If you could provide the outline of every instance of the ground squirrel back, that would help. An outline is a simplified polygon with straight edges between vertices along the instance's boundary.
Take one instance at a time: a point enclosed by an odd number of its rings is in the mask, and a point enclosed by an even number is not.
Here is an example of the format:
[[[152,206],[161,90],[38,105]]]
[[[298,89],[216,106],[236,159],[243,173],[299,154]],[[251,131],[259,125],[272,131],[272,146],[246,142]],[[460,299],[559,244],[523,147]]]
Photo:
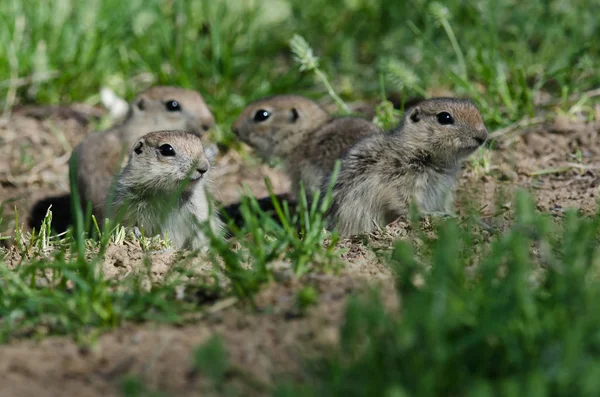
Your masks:
[[[422,102],[407,110],[399,126],[390,135],[377,135],[363,140],[353,147],[343,159],[341,168],[333,190],[333,200],[328,215],[332,227],[336,226],[341,235],[351,235],[369,232],[392,221],[407,211],[409,204],[414,200],[421,211],[431,213],[450,212],[453,201],[453,194],[462,161],[486,141],[488,134],[480,112],[471,101],[451,98],[435,98]],[[327,179],[321,189],[326,189],[329,183]]]

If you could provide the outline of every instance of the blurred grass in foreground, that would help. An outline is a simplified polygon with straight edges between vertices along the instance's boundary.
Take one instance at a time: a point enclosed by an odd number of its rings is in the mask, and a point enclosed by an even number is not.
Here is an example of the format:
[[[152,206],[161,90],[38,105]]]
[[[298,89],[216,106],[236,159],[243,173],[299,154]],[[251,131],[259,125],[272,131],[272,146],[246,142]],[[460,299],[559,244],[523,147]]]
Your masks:
[[[592,217],[569,212],[562,220],[537,212],[532,197],[522,191],[517,194],[514,225],[504,233],[484,238],[474,223],[447,219],[436,222],[434,236],[424,236],[418,247],[406,241],[397,241],[386,260],[394,270],[399,307],[395,309],[383,304],[378,291],[350,298],[339,334],[339,344],[319,358],[306,359],[301,374],[293,374],[294,381],[281,380],[271,389],[262,384],[260,394],[282,397],[319,396],[458,396],[477,397],[500,396],[597,396],[600,390],[600,238],[600,212]],[[223,381],[234,369],[227,357],[227,348],[218,337],[209,340],[193,353],[196,370],[212,379],[212,387],[218,395],[240,396],[235,386]]]
[[[474,223],[450,219],[437,221],[435,237],[424,237],[418,247],[406,241],[397,241],[388,256],[388,262],[394,270],[399,307],[395,309],[383,304],[379,292],[352,297],[348,303],[338,345],[318,359],[306,359],[301,375],[294,374],[295,381],[280,381],[270,394],[280,397],[311,396],[460,396],[477,397],[500,396],[597,396],[600,390],[600,243],[600,213],[590,217],[570,212],[561,220],[536,211],[534,201],[526,192],[519,192],[516,198],[515,222],[506,233],[494,235],[487,242]],[[215,389],[228,392],[220,395],[239,395],[230,385],[220,382],[230,369],[222,364],[216,374],[204,360],[198,369],[212,378]],[[227,363],[227,348],[213,338],[197,350],[219,364]]]
[[[397,311],[385,309],[377,295],[364,299],[351,299],[346,311],[345,322],[340,331],[340,346],[326,358],[306,365],[305,382],[280,387],[278,396],[474,396],[596,396],[600,391],[600,245],[600,215],[585,217],[572,212],[559,222],[536,212],[533,200],[522,191],[517,197],[515,223],[507,233],[495,237],[485,247],[474,225],[458,225],[455,220],[444,221],[438,226],[436,238],[427,240],[423,256],[415,256],[410,243],[398,241],[388,262],[396,271],[396,281],[401,308]]]

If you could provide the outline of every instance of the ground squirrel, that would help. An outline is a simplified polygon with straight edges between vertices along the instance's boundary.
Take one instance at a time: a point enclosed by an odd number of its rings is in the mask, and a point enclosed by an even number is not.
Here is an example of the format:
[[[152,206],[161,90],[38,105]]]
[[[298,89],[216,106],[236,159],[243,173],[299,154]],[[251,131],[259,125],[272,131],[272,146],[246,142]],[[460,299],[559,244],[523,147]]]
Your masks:
[[[362,118],[354,117],[332,117],[317,103],[305,97],[294,95],[279,95],[255,101],[246,107],[232,126],[233,132],[244,142],[248,144],[264,159],[278,158],[283,160],[287,172],[291,180],[291,197],[298,197],[300,181],[303,181],[307,196],[311,197],[314,192],[320,190],[323,180],[333,168],[336,160],[342,156],[353,144],[368,136],[381,134],[382,130],[372,123]]]
[[[199,137],[183,131],[159,131],[149,133],[137,141],[131,150],[127,164],[118,177],[111,213],[124,225],[141,227],[147,235],[161,234],[168,237],[178,249],[185,248],[198,249],[206,246],[206,238],[193,218],[195,217],[199,222],[208,221],[213,232],[218,235],[222,234],[223,225],[214,209],[209,207],[209,199],[206,193],[208,172],[210,165]]]
[[[333,189],[332,204],[328,212],[331,227],[336,226],[341,235],[353,235],[373,231],[377,225],[383,226],[405,213],[411,201],[415,201],[421,211],[428,213],[450,212],[453,200],[453,193],[462,161],[486,141],[488,133],[479,110],[468,100],[449,98],[435,98],[423,101],[406,111],[399,126],[388,135],[377,135],[363,140],[353,147],[342,160],[341,169]],[[327,177],[322,188],[326,189],[329,183]]]
[[[127,152],[140,137],[152,131],[177,129],[200,135],[211,128],[215,123],[214,117],[200,94],[195,91],[176,87],[155,86],[140,94],[135,98],[123,123],[108,130],[90,134],[74,149],[73,154],[75,163],[71,162],[70,171],[75,173],[78,189],[84,209],[89,201],[92,206],[92,213],[102,219],[110,186],[116,173],[120,170]]]

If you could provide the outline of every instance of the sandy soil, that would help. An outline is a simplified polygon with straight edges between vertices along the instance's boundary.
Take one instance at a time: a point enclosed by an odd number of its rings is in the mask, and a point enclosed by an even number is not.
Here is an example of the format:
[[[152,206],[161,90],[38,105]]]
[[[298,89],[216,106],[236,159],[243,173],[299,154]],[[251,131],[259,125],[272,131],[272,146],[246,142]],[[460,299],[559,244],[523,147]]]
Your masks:
[[[51,337],[40,341],[16,340],[0,348],[0,395],[23,396],[117,396],[122,377],[129,374],[138,376],[151,387],[178,396],[210,395],[212,389],[206,379],[191,367],[191,355],[194,349],[212,335],[221,335],[226,343],[233,368],[227,375],[227,382],[242,389],[244,395],[260,395],[284,374],[297,373],[302,360],[335,344],[347,296],[375,283],[382,288],[392,310],[398,305],[393,299],[390,271],[365,244],[389,244],[390,238],[404,238],[407,232],[403,223],[386,228],[384,237],[375,235],[367,242],[358,239],[343,241],[345,268],[340,276],[312,275],[304,279],[269,285],[259,294],[257,311],[229,299],[220,300],[207,307],[202,317],[180,326],[128,324],[114,331],[105,333],[92,346],[80,346],[67,337]],[[490,222],[498,222],[498,213],[510,214],[514,189],[525,188],[535,196],[538,209],[559,216],[568,208],[576,208],[587,214],[594,213],[600,190],[600,116],[591,122],[562,116],[530,127],[496,132],[500,146],[492,152],[488,169],[466,165],[458,192],[459,211],[469,207],[479,208]],[[0,163],[0,200],[15,199],[5,205],[5,228],[12,230],[15,205],[21,222],[45,212],[37,203],[43,199],[68,193],[67,172],[70,151],[91,128],[88,121],[102,114],[101,110],[80,106],[71,108],[18,108],[5,125],[0,126],[0,158],[8,160]],[[285,193],[290,184],[283,174],[255,161],[245,163],[237,153],[228,153],[217,159],[215,177],[217,198],[225,204],[238,200],[240,183],[245,182],[258,197],[266,195],[263,179],[266,174],[270,177],[277,193]],[[123,277],[142,265],[142,251],[138,245],[110,246],[103,265],[108,277]],[[301,317],[294,309],[296,291],[309,283],[319,291],[318,303]],[[175,254],[155,254],[151,257],[153,281],[159,281],[173,263]],[[211,268],[207,262],[198,259],[195,264],[200,271]],[[19,259],[16,252],[10,250],[9,265]]]

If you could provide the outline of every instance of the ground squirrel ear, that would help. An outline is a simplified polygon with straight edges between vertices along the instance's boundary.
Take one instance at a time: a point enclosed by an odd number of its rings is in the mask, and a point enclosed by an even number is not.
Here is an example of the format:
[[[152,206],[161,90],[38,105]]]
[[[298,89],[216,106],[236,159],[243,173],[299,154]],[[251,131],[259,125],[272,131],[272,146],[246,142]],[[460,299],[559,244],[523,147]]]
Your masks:
[[[139,155],[140,154],[142,153],[143,142],[142,141],[138,141],[134,147],[134,152]]]
[[[420,109],[417,107],[415,107],[411,112],[409,116],[410,120],[414,122],[416,122],[420,121],[421,117],[420,116]]]
[[[299,117],[299,115],[296,109],[294,108],[292,108],[291,111],[291,117],[290,119],[292,123],[296,122]]]

